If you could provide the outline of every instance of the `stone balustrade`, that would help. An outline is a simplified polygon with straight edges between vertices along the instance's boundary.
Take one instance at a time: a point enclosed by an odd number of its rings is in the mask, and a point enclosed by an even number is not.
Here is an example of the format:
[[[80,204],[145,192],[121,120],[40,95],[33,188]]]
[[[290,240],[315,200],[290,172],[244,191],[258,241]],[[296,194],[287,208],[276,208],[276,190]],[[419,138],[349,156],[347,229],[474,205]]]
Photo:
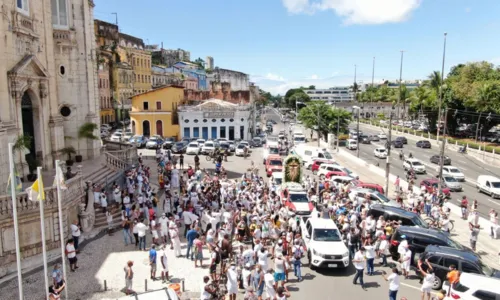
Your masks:
[[[129,166],[127,162],[110,153],[111,152],[105,152],[106,164],[109,167],[116,170],[126,170],[128,167]]]
[[[133,164],[138,158],[137,149],[134,147],[129,147],[128,149],[113,151],[109,151],[105,152],[108,153],[116,157],[129,164]]]
[[[68,189],[63,190],[63,201],[71,201],[78,197],[81,197],[84,193],[84,186],[82,181],[82,177],[79,175],[66,182]],[[18,214],[37,212],[38,214],[39,207],[38,202],[29,200],[26,192],[21,192],[16,195],[16,201]],[[10,195],[2,195],[0,198],[0,219],[11,218],[13,205]],[[45,209],[57,208],[58,201],[57,198],[57,189],[54,187],[45,187]]]

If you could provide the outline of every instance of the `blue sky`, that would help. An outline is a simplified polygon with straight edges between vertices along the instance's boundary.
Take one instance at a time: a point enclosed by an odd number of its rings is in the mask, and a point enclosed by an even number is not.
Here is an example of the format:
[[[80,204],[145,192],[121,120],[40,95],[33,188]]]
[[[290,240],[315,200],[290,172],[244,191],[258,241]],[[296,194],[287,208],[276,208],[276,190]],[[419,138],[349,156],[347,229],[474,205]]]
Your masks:
[[[357,65],[357,80],[366,83],[371,83],[372,61],[376,56],[375,81],[399,79],[400,51],[404,49],[403,80],[424,79],[431,71],[441,69],[444,31],[448,33],[445,72],[453,65],[470,61],[486,60],[500,65],[500,57],[498,33],[500,29],[500,1],[494,0],[269,0],[95,0],[95,18],[107,21],[114,22],[113,12],[117,12],[121,32],[142,38],[146,43],[155,44],[163,43],[165,48],[180,48],[191,51],[191,58],[213,56],[216,66],[240,71],[251,75],[251,79],[264,89],[274,93],[283,93],[290,88],[313,84],[320,88],[353,83],[354,65]]]

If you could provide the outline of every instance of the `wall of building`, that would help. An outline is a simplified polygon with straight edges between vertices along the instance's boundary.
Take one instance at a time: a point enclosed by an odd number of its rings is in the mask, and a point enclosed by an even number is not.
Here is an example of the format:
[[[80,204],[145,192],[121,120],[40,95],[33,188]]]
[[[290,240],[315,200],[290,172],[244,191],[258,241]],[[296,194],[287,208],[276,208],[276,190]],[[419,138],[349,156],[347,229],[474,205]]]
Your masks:
[[[111,88],[110,75],[109,69],[107,61],[99,66],[98,75],[98,87],[99,91],[100,111],[101,124],[106,124],[115,121],[115,115],[113,107],[112,98]]]
[[[214,58],[210,56],[207,56],[206,59],[205,63],[206,63],[205,67],[206,69],[210,69],[213,70],[215,66],[214,65]]]
[[[218,117],[210,117],[210,115],[205,115],[215,112],[205,111],[179,111],[180,125],[180,137],[197,137],[207,139],[230,138],[229,134],[232,130],[234,134],[233,140],[241,139],[245,140],[249,138],[249,111],[239,111],[231,112],[235,115],[224,118]]]
[[[142,94],[137,95],[132,98],[132,110],[130,113],[133,134],[148,135],[145,131],[144,124],[145,121],[149,123],[149,136],[156,135],[161,135],[165,137],[178,136],[179,130],[179,126],[176,122],[177,107],[183,100],[183,87],[164,87]],[[156,126],[157,122],[162,126],[162,132],[158,131]]]
[[[226,82],[230,84],[232,89],[232,90],[237,91],[241,90],[242,91],[248,91],[250,83],[249,82],[249,78],[248,74],[245,74],[241,72],[224,69],[218,68],[215,71],[216,75],[214,76],[219,76],[220,78],[220,82]]]

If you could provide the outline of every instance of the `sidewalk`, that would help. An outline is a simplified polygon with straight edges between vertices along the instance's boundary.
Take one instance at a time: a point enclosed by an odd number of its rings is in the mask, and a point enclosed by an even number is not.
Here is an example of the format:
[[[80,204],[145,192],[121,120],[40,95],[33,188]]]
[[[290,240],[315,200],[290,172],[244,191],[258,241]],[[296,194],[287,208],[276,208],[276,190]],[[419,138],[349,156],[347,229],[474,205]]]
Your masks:
[[[480,255],[484,263],[489,266],[500,269],[499,256],[500,240],[489,237],[490,229],[488,225],[480,221],[481,229],[478,239],[476,252]],[[369,168],[358,163],[352,158],[350,154],[341,149],[339,153],[333,152],[336,160],[339,164],[348,168],[359,174],[361,181],[379,184],[385,188],[385,178],[375,173]],[[452,236],[456,241],[469,248],[469,229],[467,221],[461,219],[459,215],[455,214],[461,212],[457,205],[456,209],[452,209],[452,218],[455,223],[455,227]],[[392,180],[389,185],[388,195],[394,195],[394,185]]]

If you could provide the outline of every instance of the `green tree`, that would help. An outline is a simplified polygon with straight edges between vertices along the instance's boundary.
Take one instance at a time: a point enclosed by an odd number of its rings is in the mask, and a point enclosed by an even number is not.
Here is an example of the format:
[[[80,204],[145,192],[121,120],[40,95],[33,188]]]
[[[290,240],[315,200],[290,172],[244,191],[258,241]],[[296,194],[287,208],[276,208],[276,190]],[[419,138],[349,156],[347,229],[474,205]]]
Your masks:
[[[299,110],[298,119],[303,122],[303,123],[306,128],[313,129],[320,133],[320,136],[327,137],[327,133],[337,133],[337,125],[341,125],[339,127],[340,132],[346,132],[350,122],[352,121],[352,114],[344,109],[335,108],[327,104],[323,101],[310,101],[306,106]]]
[[[201,70],[205,69],[205,61],[201,58],[200,57],[198,58],[193,62],[198,65]]]

